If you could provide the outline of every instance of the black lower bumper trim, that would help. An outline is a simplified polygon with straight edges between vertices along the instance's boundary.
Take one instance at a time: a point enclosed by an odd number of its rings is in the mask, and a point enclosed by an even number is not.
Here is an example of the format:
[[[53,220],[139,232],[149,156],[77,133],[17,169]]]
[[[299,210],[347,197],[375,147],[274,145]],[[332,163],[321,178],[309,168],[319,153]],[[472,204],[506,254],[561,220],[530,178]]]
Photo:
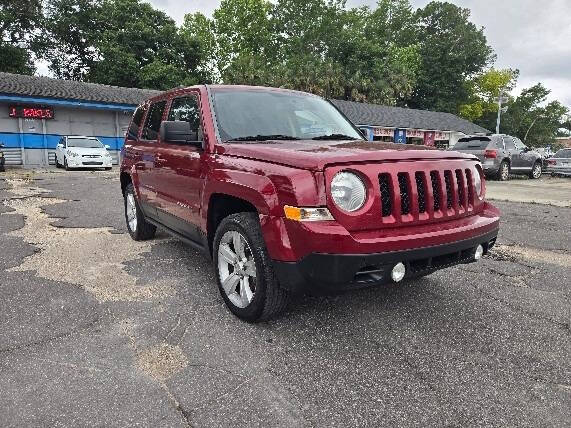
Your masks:
[[[274,261],[274,268],[281,285],[292,292],[303,292],[308,291],[323,292],[365,287],[391,282],[390,273],[395,264],[401,262],[406,266],[406,278],[424,275],[440,269],[462,263],[469,263],[474,261],[474,254],[477,246],[481,244],[484,248],[484,255],[495,243],[498,229],[477,237],[442,245],[407,250],[381,253],[365,254],[333,254],[313,253],[296,262],[288,262]]]

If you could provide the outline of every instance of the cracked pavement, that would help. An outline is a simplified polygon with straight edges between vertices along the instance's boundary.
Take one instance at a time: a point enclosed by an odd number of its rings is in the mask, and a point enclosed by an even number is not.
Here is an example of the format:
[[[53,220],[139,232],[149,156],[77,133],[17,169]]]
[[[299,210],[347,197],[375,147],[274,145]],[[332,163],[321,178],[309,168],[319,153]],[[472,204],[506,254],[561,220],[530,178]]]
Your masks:
[[[511,202],[495,202],[502,211],[502,224],[497,249],[480,263],[450,268],[416,281],[324,297],[299,297],[280,319],[257,325],[244,324],[230,314],[218,293],[210,263],[192,249],[160,232],[153,241],[142,243],[131,241],[126,231],[117,172],[13,171],[0,176],[0,426],[123,426],[262,427],[433,426],[571,426],[571,208]]]

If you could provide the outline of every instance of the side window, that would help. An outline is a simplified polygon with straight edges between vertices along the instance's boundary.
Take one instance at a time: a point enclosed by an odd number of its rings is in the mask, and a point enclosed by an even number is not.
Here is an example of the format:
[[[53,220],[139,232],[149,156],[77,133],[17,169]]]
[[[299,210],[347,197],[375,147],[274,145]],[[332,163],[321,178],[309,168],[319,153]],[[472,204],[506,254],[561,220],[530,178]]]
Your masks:
[[[186,121],[190,123],[191,127],[191,131],[196,133],[198,141],[202,141],[202,134],[200,124],[200,111],[197,97],[194,95],[191,95],[173,99],[169,113],[168,118],[169,121]]]
[[[164,110],[166,105],[166,101],[160,101],[151,105],[144,125],[142,134],[142,138],[146,140],[155,140],[157,139]]]
[[[515,143],[515,147],[519,150],[523,150],[525,147],[525,145],[518,138],[514,138]]]
[[[496,148],[501,150],[505,150],[504,143],[502,138],[496,138],[494,143]]]
[[[514,150],[515,148],[515,146],[513,138],[508,136],[504,136],[503,139],[504,139],[505,149],[508,150]]]
[[[135,111],[130,125],[128,129],[128,138],[133,139],[137,139],[138,137],[139,131],[144,114],[145,110],[145,106],[139,106]]]

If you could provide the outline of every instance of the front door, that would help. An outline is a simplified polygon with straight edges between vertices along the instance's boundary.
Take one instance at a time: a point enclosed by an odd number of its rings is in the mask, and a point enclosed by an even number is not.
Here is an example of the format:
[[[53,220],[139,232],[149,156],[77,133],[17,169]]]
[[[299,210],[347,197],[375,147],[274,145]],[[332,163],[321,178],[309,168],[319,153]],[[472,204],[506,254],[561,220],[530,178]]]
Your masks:
[[[163,100],[152,103],[148,108],[148,112],[145,118],[143,127],[140,135],[138,144],[136,145],[137,159],[135,166],[137,174],[139,193],[139,200],[141,207],[147,216],[152,217],[156,217],[156,211],[160,206],[160,201],[157,195],[157,177],[159,173],[160,165],[157,164],[158,146],[158,134],[167,101]]]
[[[162,208],[159,213],[161,222],[166,226],[194,241],[201,242],[200,230],[201,200],[204,183],[205,172],[204,151],[200,146],[188,144],[174,144],[166,142],[159,142],[159,156],[163,165],[159,174],[160,185],[157,189]],[[172,100],[167,117],[167,121],[188,121],[191,125],[191,131],[197,135],[198,141],[202,141],[203,137],[200,114],[199,93],[188,93]]]
[[[516,155],[513,162],[514,169],[522,171],[525,170],[531,170],[533,166],[535,161],[535,157],[518,138],[514,138],[515,145],[516,151]]]

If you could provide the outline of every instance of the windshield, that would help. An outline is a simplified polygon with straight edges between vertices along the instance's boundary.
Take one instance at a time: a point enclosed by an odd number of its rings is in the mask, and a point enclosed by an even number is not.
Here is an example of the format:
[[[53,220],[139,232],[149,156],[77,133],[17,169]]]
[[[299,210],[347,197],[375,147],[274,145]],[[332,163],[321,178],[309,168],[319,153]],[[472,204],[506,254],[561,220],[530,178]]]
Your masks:
[[[559,158],[571,158],[571,149],[562,149],[557,152],[554,157]]]
[[[220,138],[224,142],[232,140],[295,139],[321,139],[325,136],[330,136],[335,139],[362,140],[363,138],[349,121],[342,116],[331,104],[319,97],[307,94],[285,91],[259,90],[242,90],[223,88],[212,88],[213,101]]]
[[[485,149],[491,141],[489,137],[473,137],[471,138],[463,138],[459,139],[458,143],[452,148],[455,150],[470,149],[474,149],[476,150],[481,149]]]
[[[68,138],[67,141],[67,145],[68,147],[91,148],[103,148],[103,145],[97,139],[79,138]]]

